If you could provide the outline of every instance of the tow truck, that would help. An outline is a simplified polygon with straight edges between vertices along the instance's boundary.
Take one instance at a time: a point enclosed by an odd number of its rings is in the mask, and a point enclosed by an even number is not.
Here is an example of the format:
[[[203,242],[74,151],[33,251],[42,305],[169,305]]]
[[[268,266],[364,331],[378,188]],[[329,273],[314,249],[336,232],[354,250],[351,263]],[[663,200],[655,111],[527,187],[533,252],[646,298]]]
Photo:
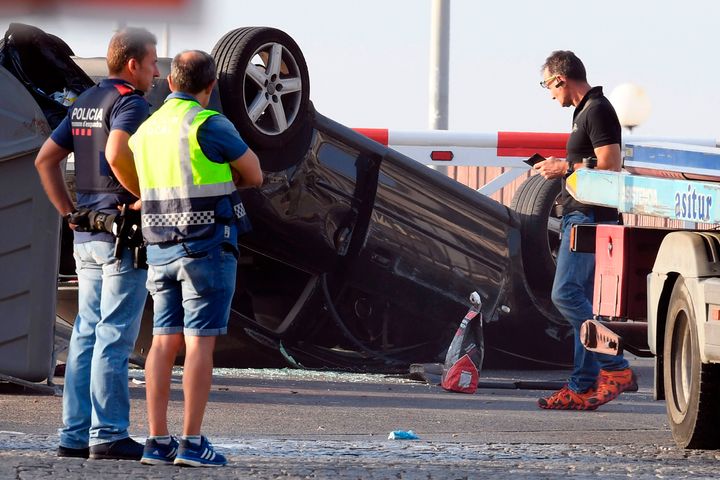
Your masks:
[[[574,198],[584,203],[617,208],[622,213],[665,218],[668,226],[662,228],[619,225],[574,226],[571,248],[576,252],[595,252],[596,264],[593,308],[594,318],[585,322],[581,330],[584,345],[591,351],[612,354],[628,351],[639,356],[655,357],[654,399],[665,399],[668,418],[674,440],[682,448],[720,448],[720,230],[720,148],[653,142],[626,145],[624,171],[616,172],[580,168],[567,179],[567,188]]]

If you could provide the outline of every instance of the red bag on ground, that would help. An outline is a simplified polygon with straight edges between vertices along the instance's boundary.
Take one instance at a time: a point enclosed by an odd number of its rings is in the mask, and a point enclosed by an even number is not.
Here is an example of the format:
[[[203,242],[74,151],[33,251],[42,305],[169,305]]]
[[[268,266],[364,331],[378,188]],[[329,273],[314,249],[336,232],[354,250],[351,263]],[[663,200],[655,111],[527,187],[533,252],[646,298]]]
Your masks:
[[[482,317],[480,296],[474,291],[469,300],[473,305],[463,319],[449,347],[444,364],[441,385],[445,390],[473,394],[477,389],[479,381],[479,374],[482,364],[484,353],[482,330]]]

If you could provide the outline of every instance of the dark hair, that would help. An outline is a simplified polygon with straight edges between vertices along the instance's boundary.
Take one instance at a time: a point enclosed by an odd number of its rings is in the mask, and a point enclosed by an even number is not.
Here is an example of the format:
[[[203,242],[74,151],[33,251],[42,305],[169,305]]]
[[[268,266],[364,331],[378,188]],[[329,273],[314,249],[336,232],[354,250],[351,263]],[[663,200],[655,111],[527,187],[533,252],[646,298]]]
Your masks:
[[[541,69],[543,72],[546,68],[551,75],[562,75],[569,79],[581,81],[587,81],[585,68],[581,60],[571,51],[558,50],[552,52],[543,65]]]
[[[212,56],[204,51],[196,50],[187,50],[176,55],[172,60],[170,73],[173,84],[176,89],[182,92],[192,94],[197,94],[209,86],[216,78],[216,68],[214,60]]]
[[[141,62],[148,53],[147,45],[151,45],[155,46],[157,43],[156,37],[146,29],[135,27],[127,27],[114,34],[108,47],[107,60],[108,69],[110,75],[118,75],[132,58]]]

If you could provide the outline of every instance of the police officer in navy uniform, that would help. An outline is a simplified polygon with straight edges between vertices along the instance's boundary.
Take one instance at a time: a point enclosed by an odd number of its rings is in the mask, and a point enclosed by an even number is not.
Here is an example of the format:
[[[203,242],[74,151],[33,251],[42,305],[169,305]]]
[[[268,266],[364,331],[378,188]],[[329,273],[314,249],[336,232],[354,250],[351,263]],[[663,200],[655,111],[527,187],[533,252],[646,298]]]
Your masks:
[[[101,459],[140,459],[144,447],[129,436],[128,360],[136,339],[147,294],[145,287],[146,270],[134,267],[132,253],[128,247],[116,253],[114,235],[104,231],[81,231],[78,210],[116,213],[122,204],[138,206],[139,191],[128,140],[149,114],[149,105],[142,95],[151,88],[153,78],[158,77],[156,39],[149,31],[139,28],[125,28],[111,38],[107,56],[109,77],[81,94],[69,110],[67,116],[41,148],[35,164],[49,199],[74,231],[74,253],[78,278],[78,310],[68,350],[63,400],[63,426],[60,430],[59,456]],[[61,171],[61,162],[70,152],[74,152],[77,193],[77,206],[73,205]]]

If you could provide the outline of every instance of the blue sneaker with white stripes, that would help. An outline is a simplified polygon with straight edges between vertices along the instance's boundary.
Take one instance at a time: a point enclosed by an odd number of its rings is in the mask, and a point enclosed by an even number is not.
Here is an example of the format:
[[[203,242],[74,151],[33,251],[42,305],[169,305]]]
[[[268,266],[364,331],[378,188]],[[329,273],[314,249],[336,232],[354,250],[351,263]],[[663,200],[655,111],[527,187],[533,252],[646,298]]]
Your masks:
[[[198,445],[193,443],[185,439],[180,438],[179,449],[177,455],[174,461],[175,465],[198,467],[212,467],[223,466],[227,464],[227,459],[221,454],[215,451],[212,445],[205,436],[201,436],[201,443]]]
[[[178,451],[179,443],[176,438],[171,436],[169,444],[158,442],[157,440],[148,438],[146,441],[141,462],[142,464],[151,465],[164,465],[173,464]]]

